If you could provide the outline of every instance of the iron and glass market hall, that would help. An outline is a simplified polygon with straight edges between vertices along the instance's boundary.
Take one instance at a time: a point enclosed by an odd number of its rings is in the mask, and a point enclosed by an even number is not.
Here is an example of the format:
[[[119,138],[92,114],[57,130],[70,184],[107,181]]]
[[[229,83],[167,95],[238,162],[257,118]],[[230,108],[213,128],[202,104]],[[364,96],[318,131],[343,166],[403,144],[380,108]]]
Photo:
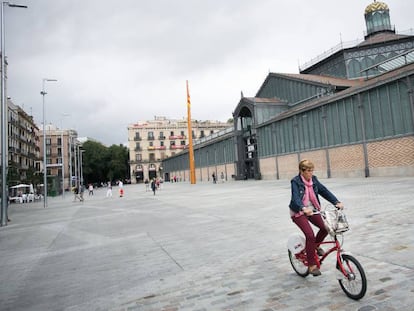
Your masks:
[[[263,179],[288,179],[297,174],[297,163],[304,158],[311,159],[316,165],[316,175],[323,177],[414,176],[414,38],[413,31],[397,32],[391,23],[389,7],[386,3],[375,1],[366,7],[364,14],[366,26],[365,38],[349,46],[344,42],[331,49],[331,53],[301,66],[298,73],[269,73],[254,97],[242,97],[233,112],[233,127],[194,143],[194,155],[197,181],[210,181],[213,173],[218,177],[224,176],[224,180]],[[188,151],[184,151],[163,161],[164,172],[170,176],[180,176],[181,180],[189,180]]]

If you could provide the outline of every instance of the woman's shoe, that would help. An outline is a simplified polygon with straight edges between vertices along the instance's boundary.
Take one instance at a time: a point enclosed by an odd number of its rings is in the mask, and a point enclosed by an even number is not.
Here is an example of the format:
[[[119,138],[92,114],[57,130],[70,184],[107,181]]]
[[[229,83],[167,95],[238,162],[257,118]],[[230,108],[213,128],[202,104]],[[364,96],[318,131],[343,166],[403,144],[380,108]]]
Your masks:
[[[321,274],[320,270],[318,269],[316,265],[312,266],[311,265],[308,269],[309,273],[313,275],[314,276],[320,276]]]

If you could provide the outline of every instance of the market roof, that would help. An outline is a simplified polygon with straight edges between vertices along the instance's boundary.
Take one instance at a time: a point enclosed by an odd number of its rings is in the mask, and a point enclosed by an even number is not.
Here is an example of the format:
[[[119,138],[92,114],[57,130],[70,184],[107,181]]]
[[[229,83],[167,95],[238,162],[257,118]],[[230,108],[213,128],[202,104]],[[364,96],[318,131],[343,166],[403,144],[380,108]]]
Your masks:
[[[374,0],[374,2],[367,6],[365,10],[365,14],[368,14],[377,11],[385,11],[389,10],[388,5],[382,2],[377,2]]]

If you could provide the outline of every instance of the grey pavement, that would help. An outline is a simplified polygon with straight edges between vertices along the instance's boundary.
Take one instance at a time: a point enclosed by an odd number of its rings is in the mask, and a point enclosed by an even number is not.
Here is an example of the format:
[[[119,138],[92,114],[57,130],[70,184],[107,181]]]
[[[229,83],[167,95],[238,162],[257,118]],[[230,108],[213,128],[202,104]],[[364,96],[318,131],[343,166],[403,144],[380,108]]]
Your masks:
[[[125,197],[118,197],[114,186],[113,198],[106,198],[104,189],[96,190],[93,197],[85,196],[85,202],[72,202],[73,196],[49,198],[47,208],[43,208],[43,203],[11,204],[9,213],[11,220],[8,226],[0,227],[0,310],[101,310],[118,311],[141,310],[292,310],[414,310],[414,178],[361,178],[357,179],[322,179],[321,181],[345,203],[345,209],[351,228],[344,236],[344,249],[354,255],[364,267],[368,280],[368,289],[364,298],[358,301],[351,300],[342,291],[335,277],[335,259],[333,255],[321,266],[322,276],[302,278],[296,275],[289,263],[286,245],[288,235],[300,232],[289,218],[288,209],[290,185],[288,180],[268,181],[243,181],[220,184],[204,183],[193,185],[186,183],[165,183],[155,196],[142,185],[125,185]]]

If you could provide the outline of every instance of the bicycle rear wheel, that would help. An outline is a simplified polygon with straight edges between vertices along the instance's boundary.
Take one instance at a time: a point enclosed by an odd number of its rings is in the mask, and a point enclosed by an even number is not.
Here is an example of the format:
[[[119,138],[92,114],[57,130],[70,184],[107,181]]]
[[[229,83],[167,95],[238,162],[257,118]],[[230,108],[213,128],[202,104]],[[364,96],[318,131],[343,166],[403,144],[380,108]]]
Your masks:
[[[367,281],[365,273],[361,265],[355,257],[347,254],[341,254],[342,265],[346,273],[343,279],[338,280],[339,283],[342,289],[348,297],[352,299],[357,300],[361,299],[365,295],[367,288]],[[340,270],[340,264],[341,263],[337,262],[337,269]]]
[[[306,277],[309,273],[308,268],[302,261],[297,258],[296,257],[289,249],[288,251],[289,259],[292,266],[292,267],[297,274],[302,277]]]

